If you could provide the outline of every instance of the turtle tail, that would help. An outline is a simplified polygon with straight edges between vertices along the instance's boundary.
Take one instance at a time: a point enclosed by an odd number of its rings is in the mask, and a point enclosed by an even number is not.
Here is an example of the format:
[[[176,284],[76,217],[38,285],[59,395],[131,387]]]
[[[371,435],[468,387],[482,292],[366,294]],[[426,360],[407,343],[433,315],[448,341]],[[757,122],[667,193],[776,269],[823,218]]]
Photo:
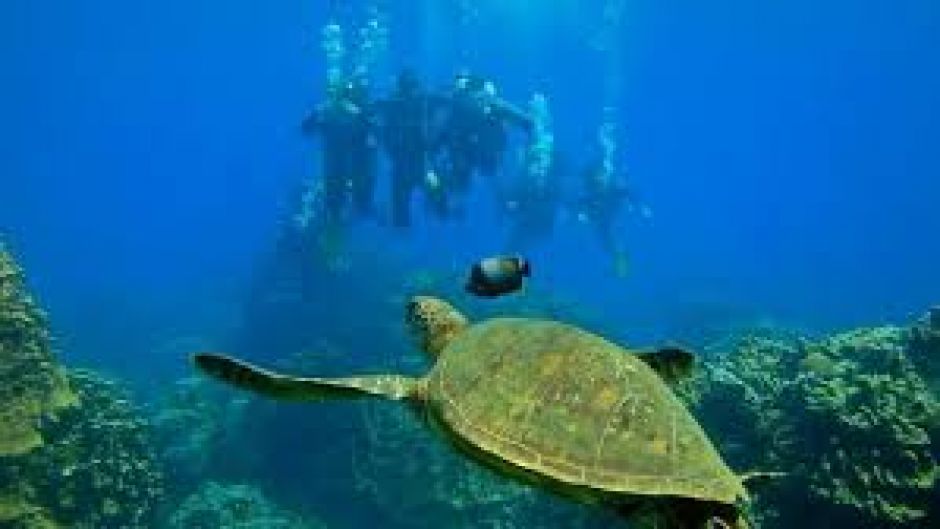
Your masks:
[[[420,381],[412,378],[396,375],[373,375],[343,378],[325,378],[299,377],[276,373],[228,356],[214,353],[198,353],[193,356],[193,362],[200,371],[213,378],[238,388],[279,400],[314,401],[371,397],[383,397],[397,400],[418,394]]]

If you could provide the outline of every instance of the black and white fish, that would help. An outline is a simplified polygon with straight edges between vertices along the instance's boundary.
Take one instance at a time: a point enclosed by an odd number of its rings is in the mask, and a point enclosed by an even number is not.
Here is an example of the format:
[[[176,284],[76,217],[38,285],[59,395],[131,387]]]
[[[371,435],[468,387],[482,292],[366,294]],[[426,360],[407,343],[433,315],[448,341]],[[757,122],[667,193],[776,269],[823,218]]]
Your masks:
[[[520,256],[496,256],[483,259],[472,266],[466,286],[467,292],[482,297],[496,297],[515,292],[521,289],[523,285],[523,278],[531,276],[531,270],[529,262]]]

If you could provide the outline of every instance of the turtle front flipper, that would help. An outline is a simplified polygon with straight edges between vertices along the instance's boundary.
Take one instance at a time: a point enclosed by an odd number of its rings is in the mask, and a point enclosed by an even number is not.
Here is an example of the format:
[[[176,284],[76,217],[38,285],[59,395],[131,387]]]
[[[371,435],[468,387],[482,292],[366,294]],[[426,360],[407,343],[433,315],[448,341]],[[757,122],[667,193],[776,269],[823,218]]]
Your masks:
[[[273,398],[284,400],[308,401],[378,397],[396,400],[417,396],[421,386],[421,380],[405,376],[389,374],[336,378],[298,377],[276,373],[224,355],[212,353],[199,353],[193,356],[194,364],[204,373],[211,377],[236,387]]]

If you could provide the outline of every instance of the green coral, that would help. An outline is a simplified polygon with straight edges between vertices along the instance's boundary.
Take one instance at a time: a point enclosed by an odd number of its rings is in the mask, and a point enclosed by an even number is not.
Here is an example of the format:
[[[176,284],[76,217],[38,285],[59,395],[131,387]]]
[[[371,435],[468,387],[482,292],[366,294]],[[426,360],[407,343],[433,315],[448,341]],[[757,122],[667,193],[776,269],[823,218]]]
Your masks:
[[[729,460],[743,469],[783,470],[789,473],[772,496],[764,494],[763,512],[783,526],[797,525],[801,509],[791,506],[811,503],[829,523],[913,525],[928,518],[939,470],[932,449],[931,430],[940,406],[911,358],[918,353],[912,331],[894,326],[854,330],[815,342],[751,338],[743,340],[733,353],[706,365],[699,376],[680,392],[693,405]]]
[[[65,376],[53,357],[46,316],[25,289],[22,271],[4,247],[0,244],[0,457],[24,454],[39,447],[44,443],[38,427],[43,419],[75,403],[75,396],[69,389]]]
[[[796,371],[802,343],[798,341],[788,341],[762,336],[749,336],[740,340],[733,353],[717,361],[705,363],[692,379],[680,385],[676,392],[697,410],[707,424],[711,419],[716,423],[709,430],[721,445],[723,454],[738,467],[745,469],[775,469],[784,464],[785,450],[793,445],[794,431],[787,418],[792,397],[794,380],[780,374]],[[761,447],[761,451],[754,451],[754,447]]]
[[[245,415],[246,398],[232,398],[219,386],[204,378],[191,377],[177,381],[162,399],[153,416],[156,444],[167,466],[175,488],[187,488],[202,478],[221,455],[229,452],[233,448],[225,444],[232,441],[230,432],[237,432]]]
[[[257,489],[248,485],[208,482],[181,503],[171,517],[168,525],[169,529],[318,529],[326,526],[318,520],[305,519],[274,504]]]
[[[931,387],[934,394],[940,394],[940,307],[933,307],[927,314],[916,322],[907,332],[908,354],[913,363]]]
[[[802,372],[798,379],[798,391],[805,405],[799,440],[817,457],[813,464],[807,465],[806,476],[811,491],[819,497],[862,512],[874,519],[903,523],[923,518],[927,513],[930,492],[937,478],[937,465],[931,454],[927,425],[938,404],[908,357],[904,331],[894,326],[845,333],[810,346],[807,353],[828,357],[838,368],[833,372]]]
[[[52,520],[44,509],[31,504],[21,497],[17,496],[4,496],[0,495],[0,526],[10,529],[58,529],[60,526]]]
[[[47,443],[25,455],[7,460],[0,468],[0,482],[11,505],[29,506],[23,509],[17,523],[23,523],[22,517],[40,515],[72,529],[96,529],[106,527],[119,527],[129,529],[153,527],[154,516],[163,495],[163,476],[161,467],[151,446],[150,425],[143,418],[122,386],[91,371],[77,370],[68,372],[68,383],[79,395],[82,405],[64,410],[56,420],[43,424],[42,433]]]

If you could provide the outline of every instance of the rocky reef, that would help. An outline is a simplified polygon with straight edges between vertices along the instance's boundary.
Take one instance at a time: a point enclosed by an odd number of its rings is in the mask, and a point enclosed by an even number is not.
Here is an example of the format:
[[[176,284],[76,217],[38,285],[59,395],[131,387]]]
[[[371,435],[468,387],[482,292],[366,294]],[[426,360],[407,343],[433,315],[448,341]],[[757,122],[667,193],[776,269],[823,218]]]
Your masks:
[[[0,244],[0,383],[0,457],[23,454],[41,446],[44,441],[40,431],[42,421],[76,402],[75,395],[69,388],[62,368],[56,363],[52,351],[46,316],[26,290],[22,271],[8,251]]]
[[[937,381],[925,366],[940,356],[940,345],[928,323],[929,317],[909,328],[885,327],[861,329],[814,341],[751,337],[742,339],[734,350],[705,366],[697,378],[681,390],[733,466],[741,470],[784,471],[788,475],[770,483],[754,484],[760,503],[756,508],[766,527],[820,526],[873,527],[927,527],[935,517],[939,470],[937,463],[937,419],[940,409],[937,393],[929,388]]]
[[[0,526],[13,529],[46,529],[60,527],[79,529],[97,529],[105,527],[151,528],[163,492],[162,471],[150,444],[149,425],[121,385],[91,371],[68,371],[54,361],[46,316],[25,289],[22,272],[7,252],[0,248]]]
[[[210,481],[206,483],[181,503],[170,518],[168,529],[319,529],[325,527],[321,522],[290,512],[275,504],[255,487],[241,484],[224,484]]]
[[[68,381],[77,393],[82,404],[62,412],[57,420],[43,425],[42,433],[47,443],[25,455],[7,460],[0,469],[0,478],[7,504],[19,506],[17,516],[10,516],[10,520],[17,520],[15,527],[67,527],[77,529],[96,529],[104,527],[152,528],[164,493],[162,467],[152,447],[150,426],[121,385],[91,371],[75,370],[68,373]],[[49,525],[34,525],[37,514],[47,521]]]
[[[177,494],[186,494],[207,475],[212,474],[220,464],[219,460],[232,450],[238,450],[237,439],[233,439],[243,427],[244,412],[248,399],[238,396],[233,396],[222,387],[204,378],[198,377],[189,377],[177,381],[152,409],[156,446],[167,469],[167,479]]]
[[[935,395],[940,394],[940,306],[930,308],[928,312],[906,331],[907,353],[919,373],[921,373]]]

